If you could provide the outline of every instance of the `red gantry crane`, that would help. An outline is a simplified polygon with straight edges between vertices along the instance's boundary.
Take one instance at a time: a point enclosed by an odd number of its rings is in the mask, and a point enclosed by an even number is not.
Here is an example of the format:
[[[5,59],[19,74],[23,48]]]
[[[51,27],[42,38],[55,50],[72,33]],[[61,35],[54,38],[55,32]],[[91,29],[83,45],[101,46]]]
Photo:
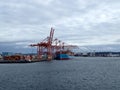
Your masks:
[[[43,57],[44,50],[47,50],[46,54],[47,60],[52,60],[53,56],[52,58],[52,44],[54,32],[54,29],[52,28],[51,27],[50,36],[46,38],[41,42],[36,44],[32,44],[29,46],[33,46],[31,47],[36,46],[37,46],[37,58],[40,60],[42,60],[42,55]]]

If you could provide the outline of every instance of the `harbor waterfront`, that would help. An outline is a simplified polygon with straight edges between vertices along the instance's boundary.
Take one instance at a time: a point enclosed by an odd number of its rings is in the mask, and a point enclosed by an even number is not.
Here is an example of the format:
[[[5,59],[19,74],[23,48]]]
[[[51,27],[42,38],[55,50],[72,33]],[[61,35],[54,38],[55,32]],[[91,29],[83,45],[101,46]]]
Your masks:
[[[68,60],[56,60],[39,62],[31,63],[22,63],[4,64],[0,64],[0,90],[120,90],[120,57],[73,57],[72,59]]]

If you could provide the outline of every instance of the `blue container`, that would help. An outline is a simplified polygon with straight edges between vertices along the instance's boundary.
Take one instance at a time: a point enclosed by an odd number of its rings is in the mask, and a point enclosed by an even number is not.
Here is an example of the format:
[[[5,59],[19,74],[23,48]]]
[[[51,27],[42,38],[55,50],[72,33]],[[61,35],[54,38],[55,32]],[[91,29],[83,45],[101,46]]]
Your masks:
[[[57,60],[66,60],[70,59],[68,54],[57,54],[56,57]]]
[[[11,52],[2,52],[2,56],[10,56],[14,54]]]

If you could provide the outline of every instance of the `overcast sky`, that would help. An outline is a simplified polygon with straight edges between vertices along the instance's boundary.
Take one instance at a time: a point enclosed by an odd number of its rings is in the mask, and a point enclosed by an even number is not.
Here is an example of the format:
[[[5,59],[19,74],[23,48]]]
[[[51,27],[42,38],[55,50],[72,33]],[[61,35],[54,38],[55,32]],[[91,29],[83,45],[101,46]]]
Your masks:
[[[79,45],[82,50],[86,50],[107,51],[120,51],[120,0],[0,0],[0,52],[7,51],[11,51],[28,52],[32,49],[28,49],[28,45],[32,43],[36,43],[40,41],[48,36],[50,31],[50,28],[53,27],[55,28],[55,32],[54,37],[59,39],[69,44],[78,45]]]

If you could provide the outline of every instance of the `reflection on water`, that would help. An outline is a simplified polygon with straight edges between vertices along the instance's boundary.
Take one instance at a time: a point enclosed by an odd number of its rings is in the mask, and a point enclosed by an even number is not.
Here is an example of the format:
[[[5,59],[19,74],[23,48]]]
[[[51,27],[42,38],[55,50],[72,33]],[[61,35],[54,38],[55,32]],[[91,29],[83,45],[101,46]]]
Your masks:
[[[19,64],[0,64],[0,90],[120,90],[120,58],[118,57],[75,57],[74,59],[70,60],[62,61],[58,61],[54,60],[50,62],[39,62],[35,63]]]

